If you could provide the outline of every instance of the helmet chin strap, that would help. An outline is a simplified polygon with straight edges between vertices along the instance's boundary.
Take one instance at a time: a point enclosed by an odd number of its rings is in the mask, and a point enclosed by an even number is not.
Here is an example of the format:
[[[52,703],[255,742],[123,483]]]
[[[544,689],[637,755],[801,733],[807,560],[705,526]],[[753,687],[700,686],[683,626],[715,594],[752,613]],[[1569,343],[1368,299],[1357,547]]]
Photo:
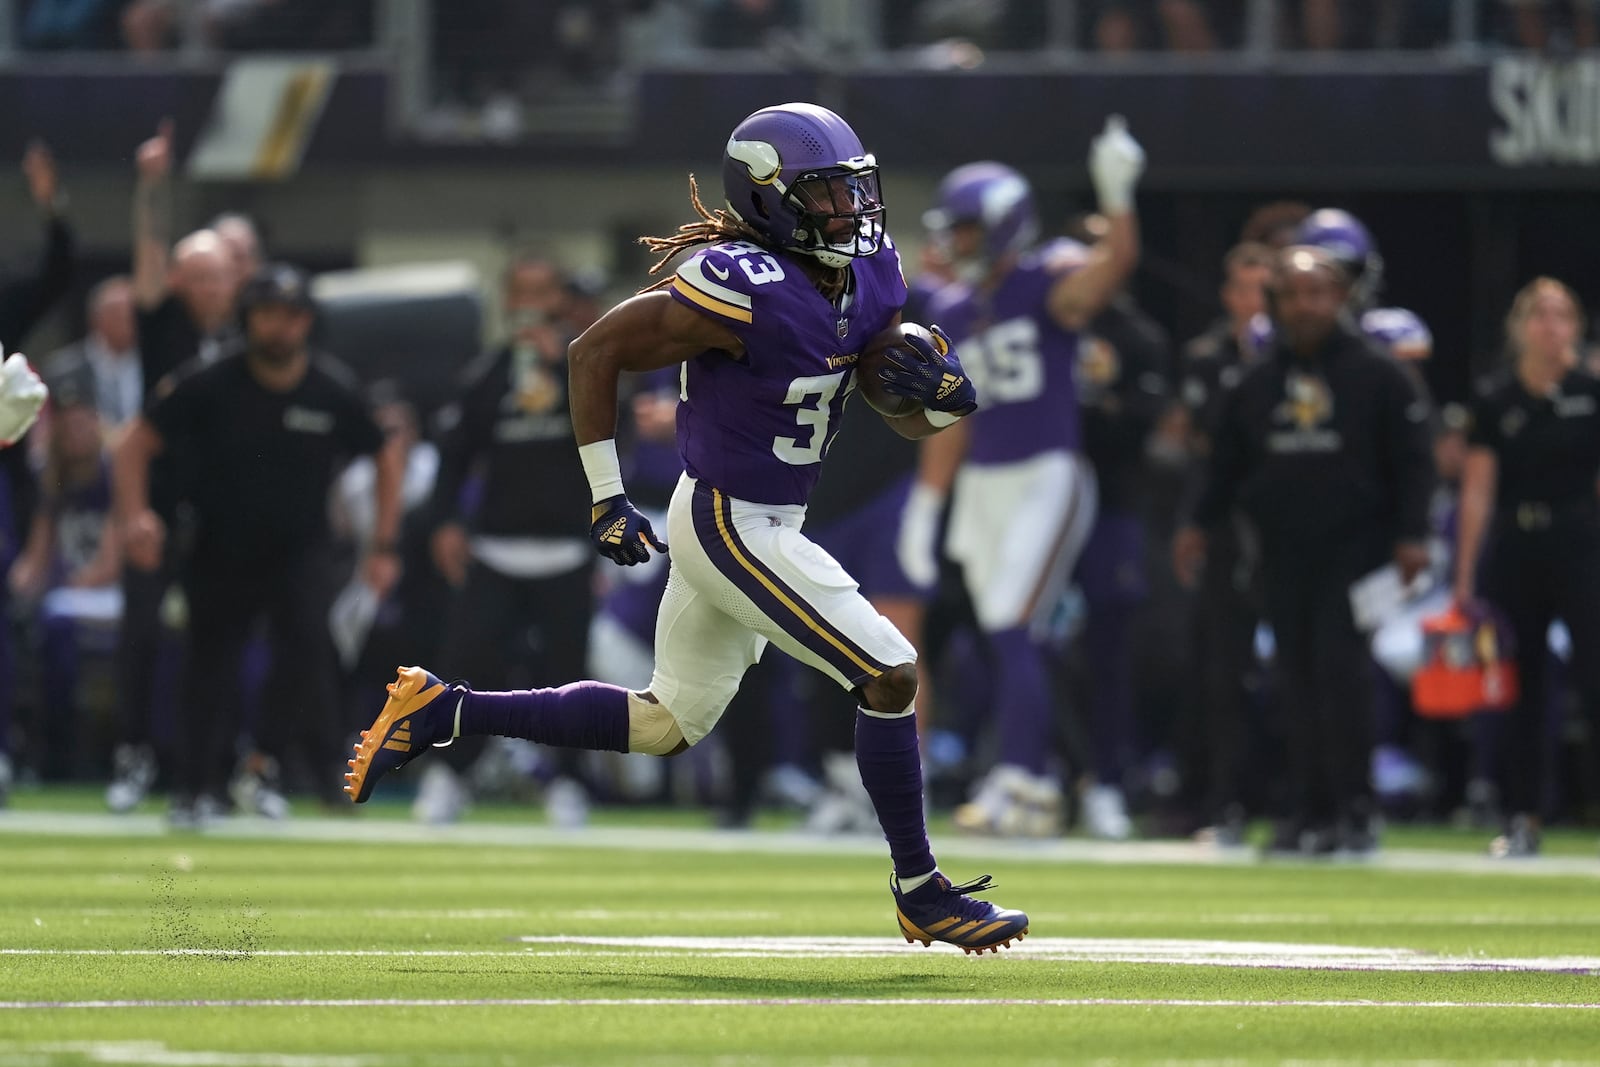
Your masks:
[[[827,247],[820,248],[808,248],[803,250],[824,266],[837,269],[841,269],[847,267],[855,257],[841,253]]]

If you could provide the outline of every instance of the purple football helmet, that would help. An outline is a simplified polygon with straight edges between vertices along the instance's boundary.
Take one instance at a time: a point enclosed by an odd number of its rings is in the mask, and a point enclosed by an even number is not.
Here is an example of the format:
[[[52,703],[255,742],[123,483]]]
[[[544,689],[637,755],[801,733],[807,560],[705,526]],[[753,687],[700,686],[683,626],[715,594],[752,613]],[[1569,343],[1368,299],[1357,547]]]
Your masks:
[[[951,253],[951,230],[961,223],[975,223],[982,227],[983,235],[978,256],[953,264],[959,277],[968,282],[978,281],[1006,256],[1023,251],[1037,239],[1039,226],[1030,184],[1019,172],[1001,163],[986,161],[966,164],[949,173],[939,186],[937,206],[924,214],[924,225],[947,253]]]
[[[732,132],[724,153],[723,182],[727,205],[732,214],[755,230],[768,245],[809,255],[828,267],[846,267],[851,259],[875,254],[883,244],[885,211],[880,194],[877,163],[847,123],[834,112],[810,103],[792,103],[761,109],[743,120]]]
[[[1359,306],[1365,307],[1375,300],[1382,283],[1383,262],[1373,238],[1365,226],[1349,212],[1334,208],[1324,208],[1313,212],[1301,223],[1293,243],[1319,247],[1338,259],[1349,273],[1352,280],[1352,299]]]

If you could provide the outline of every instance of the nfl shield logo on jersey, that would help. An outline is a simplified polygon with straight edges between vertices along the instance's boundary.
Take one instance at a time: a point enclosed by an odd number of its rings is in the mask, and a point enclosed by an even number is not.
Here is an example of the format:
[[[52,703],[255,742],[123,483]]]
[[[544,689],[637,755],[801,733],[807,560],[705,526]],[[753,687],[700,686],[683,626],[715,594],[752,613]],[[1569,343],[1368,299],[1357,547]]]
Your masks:
[[[837,335],[841,340],[847,336],[849,328],[848,318],[842,315],[837,321]]]

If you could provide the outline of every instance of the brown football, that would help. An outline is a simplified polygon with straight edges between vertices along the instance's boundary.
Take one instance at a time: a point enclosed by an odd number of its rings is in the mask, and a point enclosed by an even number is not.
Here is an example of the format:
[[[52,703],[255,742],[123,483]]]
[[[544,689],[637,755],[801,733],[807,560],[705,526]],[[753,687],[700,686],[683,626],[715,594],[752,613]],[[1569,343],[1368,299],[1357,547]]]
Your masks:
[[[860,354],[856,367],[856,382],[858,391],[869,406],[882,415],[892,418],[906,417],[922,410],[923,405],[918,401],[888,392],[877,372],[886,365],[888,351],[905,345],[905,335],[913,333],[934,344],[932,335],[923,327],[914,323],[902,323],[890,327],[872,338]]]

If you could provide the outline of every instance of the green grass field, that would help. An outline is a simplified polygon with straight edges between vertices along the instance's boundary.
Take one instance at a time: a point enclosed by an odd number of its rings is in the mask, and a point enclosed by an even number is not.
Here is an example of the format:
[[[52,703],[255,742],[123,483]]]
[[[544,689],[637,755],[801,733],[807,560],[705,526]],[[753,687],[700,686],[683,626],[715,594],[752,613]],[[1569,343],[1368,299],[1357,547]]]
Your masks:
[[[874,841],[821,842],[778,827],[741,834],[708,832],[694,813],[608,815],[589,832],[546,831],[535,812],[485,812],[455,831],[416,832],[393,806],[354,818],[301,817],[282,827],[243,819],[203,835],[170,835],[151,814],[122,819],[38,809],[83,807],[68,796],[0,815],[0,1066],[91,1063],[356,1067],[393,1064],[969,1064],[1083,1061],[1600,1062],[1600,865],[1593,836],[1555,836],[1552,858],[1504,868],[1474,857],[1481,835],[1393,833],[1385,857],[1370,865],[1265,864],[1180,843],[1104,846],[1068,841],[1033,847],[942,839],[945,868],[958,879],[992,871],[999,902],[1029,910],[1034,930],[1012,951],[980,958],[904,944],[895,929],[884,858]]]

